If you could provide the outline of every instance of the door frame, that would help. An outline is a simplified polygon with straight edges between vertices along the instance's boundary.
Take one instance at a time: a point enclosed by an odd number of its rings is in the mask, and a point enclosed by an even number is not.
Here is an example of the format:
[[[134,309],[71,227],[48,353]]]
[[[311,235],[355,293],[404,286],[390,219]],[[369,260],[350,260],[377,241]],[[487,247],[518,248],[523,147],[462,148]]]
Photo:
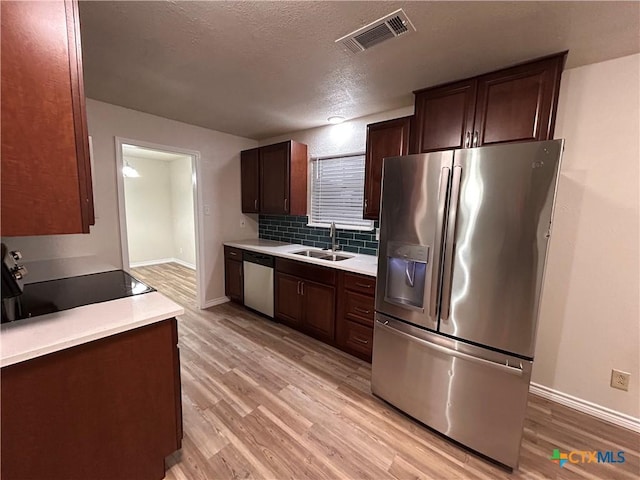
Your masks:
[[[132,145],[165,152],[191,156],[192,173],[196,174],[193,184],[193,198],[196,251],[196,304],[199,309],[203,309],[204,263],[203,247],[204,243],[204,228],[202,215],[203,209],[202,190],[199,186],[202,178],[201,167],[201,155],[199,151],[164,145],[155,143],[115,136],[117,193],[121,249],[121,255],[123,270],[129,272],[129,256],[124,187],[124,182],[122,171],[124,165],[122,145]]]

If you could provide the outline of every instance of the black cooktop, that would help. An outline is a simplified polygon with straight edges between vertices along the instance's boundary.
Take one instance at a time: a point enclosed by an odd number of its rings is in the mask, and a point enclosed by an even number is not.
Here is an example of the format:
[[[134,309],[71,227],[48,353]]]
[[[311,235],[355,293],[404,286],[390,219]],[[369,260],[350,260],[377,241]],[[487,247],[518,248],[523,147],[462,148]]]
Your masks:
[[[155,289],[136,279],[122,270],[111,271],[34,283],[25,285],[23,294],[17,297],[17,319],[28,318],[91,304],[104,302],[155,291]]]

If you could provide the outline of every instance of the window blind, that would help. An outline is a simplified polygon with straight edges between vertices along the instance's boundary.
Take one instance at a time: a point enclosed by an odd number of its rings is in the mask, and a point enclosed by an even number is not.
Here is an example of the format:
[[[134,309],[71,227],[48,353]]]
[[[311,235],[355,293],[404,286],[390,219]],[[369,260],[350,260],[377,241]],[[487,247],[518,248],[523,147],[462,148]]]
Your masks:
[[[311,192],[311,223],[320,224],[328,224],[332,222],[345,226],[361,227],[366,230],[372,228],[372,222],[362,218],[363,212],[365,164],[365,154],[357,154],[344,156],[313,159],[311,163],[312,167]]]

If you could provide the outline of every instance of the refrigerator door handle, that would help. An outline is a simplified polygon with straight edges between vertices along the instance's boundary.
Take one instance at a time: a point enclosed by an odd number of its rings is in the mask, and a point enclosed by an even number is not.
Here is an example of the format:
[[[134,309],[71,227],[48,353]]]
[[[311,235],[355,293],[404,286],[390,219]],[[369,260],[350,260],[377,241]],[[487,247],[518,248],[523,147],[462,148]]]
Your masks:
[[[388,329],[393,333],[397,335],[409,338],[409,339],[435,351],[485,366],[497,369],[516,376],[522,376],[524,372],[522,362],[518,367],[509,365],[508,361],[505,363],[499,363],[471,355],[460,351],[436,344],[415,336],[411,335],[393,327],[388,321],[381,322],[377,319],[377,325],[382,328]]]
[[[457,215],[459,201],[462,170],[462,166],[456,165],[453,169],[453,178],[451,190],[449,214],[447,221],[447,228],[445,244],[444,267],[442,293],[441,319],[446,320],[449,318],[453,270],[453,264]]]
[[[450,168],[444,167],[441,171],[438,198],[438,206],[436,222],[436,228],[432,261],[432,273],[430,299],[430,309],[429,307],[430,316],[435,317],[437,314],[437,310],[440,274],[442,263],[442,248],[447,196],[450,178]]]

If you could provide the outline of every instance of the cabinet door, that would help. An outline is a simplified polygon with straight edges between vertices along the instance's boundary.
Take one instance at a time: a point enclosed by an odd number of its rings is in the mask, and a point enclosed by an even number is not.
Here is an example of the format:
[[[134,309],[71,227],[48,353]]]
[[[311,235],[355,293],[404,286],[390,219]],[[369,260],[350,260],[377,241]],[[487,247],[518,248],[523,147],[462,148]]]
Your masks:
[[[1,84],[1,194],[2,236],[88,233],[90,224],[94,223],[89,152],[82,75],[82,64],[77,3],[70,1],[53,1],[49,2],[1,2],[1,53],[2,61]]]
[[[560,80],[565,54],[551,58],[507,69],[479,77],[474,133],[478,140],[475,146],[517,141],[535,141],[552,139]]]
[[[241,209],[243,213],[258,213],[260,208],[259,201],[259,180],[260,176],[259,161],[259,149],[253,149],[241,152]]]
[[[238,261],[229,259],[225,259],[225,295],[229,297],[233,300],[242,303],[243,301],[243,265],[241,261]]]
[[[378,219],[379,215],[382,170],[383,158],[404,155],[408,153],[411,116],[397,119],[367,125],[367,136],[365,170],[365,186],[363,218],[372,219]]]
[[[464,148],[470,142],[473,126],[476,92],[476,79],[472,79],[425,90],[416,93],[415,114],[415,121],[416,127],[412,133],[415,137],[413,143],[416,154],[449,149]]]
[[[261,213],[272,214],[289,214],[290,172],[290,141],[277,144],[271,145],[260,148],[260,209]]]
[[[277,272],[275,273],[275,317],[284,323],[298,329],[302,327],[302,303],[300,294],[302,281],[297,277]]]
[[[305,329],[314,336],[325,341],[333,341],[335,328],[335,288],[330,286],[320,284],[308,281],[303,281],[301,290],[303,302],[304,320]]]

